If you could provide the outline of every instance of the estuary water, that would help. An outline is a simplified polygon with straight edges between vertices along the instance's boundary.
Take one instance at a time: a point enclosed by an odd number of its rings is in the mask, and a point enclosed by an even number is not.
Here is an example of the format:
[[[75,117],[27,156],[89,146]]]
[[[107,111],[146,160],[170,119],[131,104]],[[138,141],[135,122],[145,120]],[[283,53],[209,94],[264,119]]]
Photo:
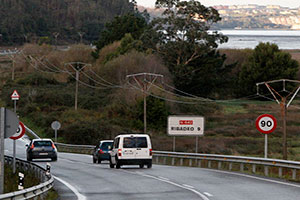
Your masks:
[[[254,49],[259,43],[260,42],[264,42],[264,43],[268,42],[277,44],[278,45],[280,49],[300,49],[300,30],[220,30],[218,31],[222,33],[227,36],[228,36],[229,39],[227,43],[219,45],[219,48],[238,49],[242,49],[247,48]]]

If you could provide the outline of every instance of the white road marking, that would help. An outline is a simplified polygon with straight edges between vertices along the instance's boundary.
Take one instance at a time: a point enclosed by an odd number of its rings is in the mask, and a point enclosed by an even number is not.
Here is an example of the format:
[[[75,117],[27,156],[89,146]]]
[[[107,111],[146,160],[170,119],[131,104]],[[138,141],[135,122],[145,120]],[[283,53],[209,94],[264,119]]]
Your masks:
[[[207,196],[212,197],[213,195],[207,192],[202,193],[205,194]]]
[[[186,184],[181,184],[185,187],[186,187],[194,189],[194,187]]]
[[[76,188],[67,182],[55,176],[53,176],[55,179],[59,181],[65,185],[71,190],[74,192],[77,197],[78,200],[86,200],[86,197],[80,193],[78,191]]]
[[[167,180],[163,177],[161,178],[150,175],[140,173],[136,173],[130,172],[123,170],[126,172],[139,175],[150,178],[158,180],[163,182],[168,183],[175,186],[191,191],[199,196],[204,200],[209,200],[206,196],[192,188],[178,184],[169,180]]]
[[[269,182],[280,184],[284,185],[291,186],[295,187],[300,188],[300,185],[298,185],[290,183],[278,181],[264,178],[252,176],[251,175],[241,174],[233,172],[223,171],[211,169],[204,168],[200,168],[204,170],[217,172],[222,173],[234,175],[241,176],[245,177],[259,180]]]
[[[158,178],[168,181],[169,179],[164,177],[158,176]]]

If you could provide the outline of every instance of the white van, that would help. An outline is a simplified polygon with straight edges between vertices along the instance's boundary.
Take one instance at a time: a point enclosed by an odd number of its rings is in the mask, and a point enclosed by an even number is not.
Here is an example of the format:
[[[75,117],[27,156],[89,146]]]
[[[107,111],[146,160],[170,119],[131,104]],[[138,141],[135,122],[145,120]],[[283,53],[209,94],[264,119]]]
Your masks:
[[[112,149],[110,155],[111,156],[110,161],[110,167],[113,168],[116,164],[116,168],[120,168],[120,166],[125,165],[139,165],[140,168],[143,168],[146,164],[148,169],[152,167],[152,148],[151,141],[149,135],[145,134],[125,134],[123,135],[119,135],[115,137]]]

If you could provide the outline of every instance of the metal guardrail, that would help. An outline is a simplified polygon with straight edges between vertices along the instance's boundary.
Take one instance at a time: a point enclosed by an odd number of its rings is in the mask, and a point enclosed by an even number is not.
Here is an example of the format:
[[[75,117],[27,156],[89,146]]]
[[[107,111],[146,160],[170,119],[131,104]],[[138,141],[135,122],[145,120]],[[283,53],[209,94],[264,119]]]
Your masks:
[[[50,175],[46,175],[46,170],[36,164],[30,162],[24,161],[20,159],[16,159],[16,166],[18,169],[27,170],[33,170],[35,174],[35,176],[39,178],[39,179],[42,183],[36,186],[35,186],[18,191],[12,192],[10,193],[0,194],[0,199],[3,200],[10,200],[12,199],[17,200],[21,200],[34,198],[36,197],[45,195],[47,191],[53,187],[54,178]],[[6,163],[11,165],[13,161],[13,158],[9,156],[5,156],[5,163]]]
[[[228,171],[236,170],[236,168],[241,172],[249,171],[254,174],[262,170],[262,174],[266,176],[270,176],[270,174],[274,174],[273,168],[276,168],[275,173],[278,173],[278,177],[282,178],[295,180],[300,179],[300,175],[297,171],[299,172],[300,168],[300,162],[276,159],[273,159],[254,157],[237,156],[225,155],[209,154],[189,153],[177,152],[157,151],[153,151],[153,163],[160,164],[168,165],[201,167],[214,168],[221,170],[230,170]],[[56,143],[57,146],[60,151],[75,153],[79,153],[92,154],[93,148],[96,146],[86,145],[72,145],[68,144]]]

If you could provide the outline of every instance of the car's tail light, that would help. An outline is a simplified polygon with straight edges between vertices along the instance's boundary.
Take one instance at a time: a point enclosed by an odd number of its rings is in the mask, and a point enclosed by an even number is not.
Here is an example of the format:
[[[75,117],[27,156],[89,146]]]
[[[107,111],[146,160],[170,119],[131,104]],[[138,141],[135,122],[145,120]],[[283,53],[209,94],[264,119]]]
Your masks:
[[[153,152],[152,154],[152,149],[149,149],[149,155],[152,156]]]
[[[102,149],[101,148],[98,152],[100,153],[98,154],[104,154],[104,153]]]
[[[52,145],[53,149],[57,149],[56,148],[53,142]]]
[[[122,156],[122,150],[120,149],[118,149],[118,155],[119,157]]]
[[[30,149],[34,149],[34,144],[32,144],[30,148]]]

